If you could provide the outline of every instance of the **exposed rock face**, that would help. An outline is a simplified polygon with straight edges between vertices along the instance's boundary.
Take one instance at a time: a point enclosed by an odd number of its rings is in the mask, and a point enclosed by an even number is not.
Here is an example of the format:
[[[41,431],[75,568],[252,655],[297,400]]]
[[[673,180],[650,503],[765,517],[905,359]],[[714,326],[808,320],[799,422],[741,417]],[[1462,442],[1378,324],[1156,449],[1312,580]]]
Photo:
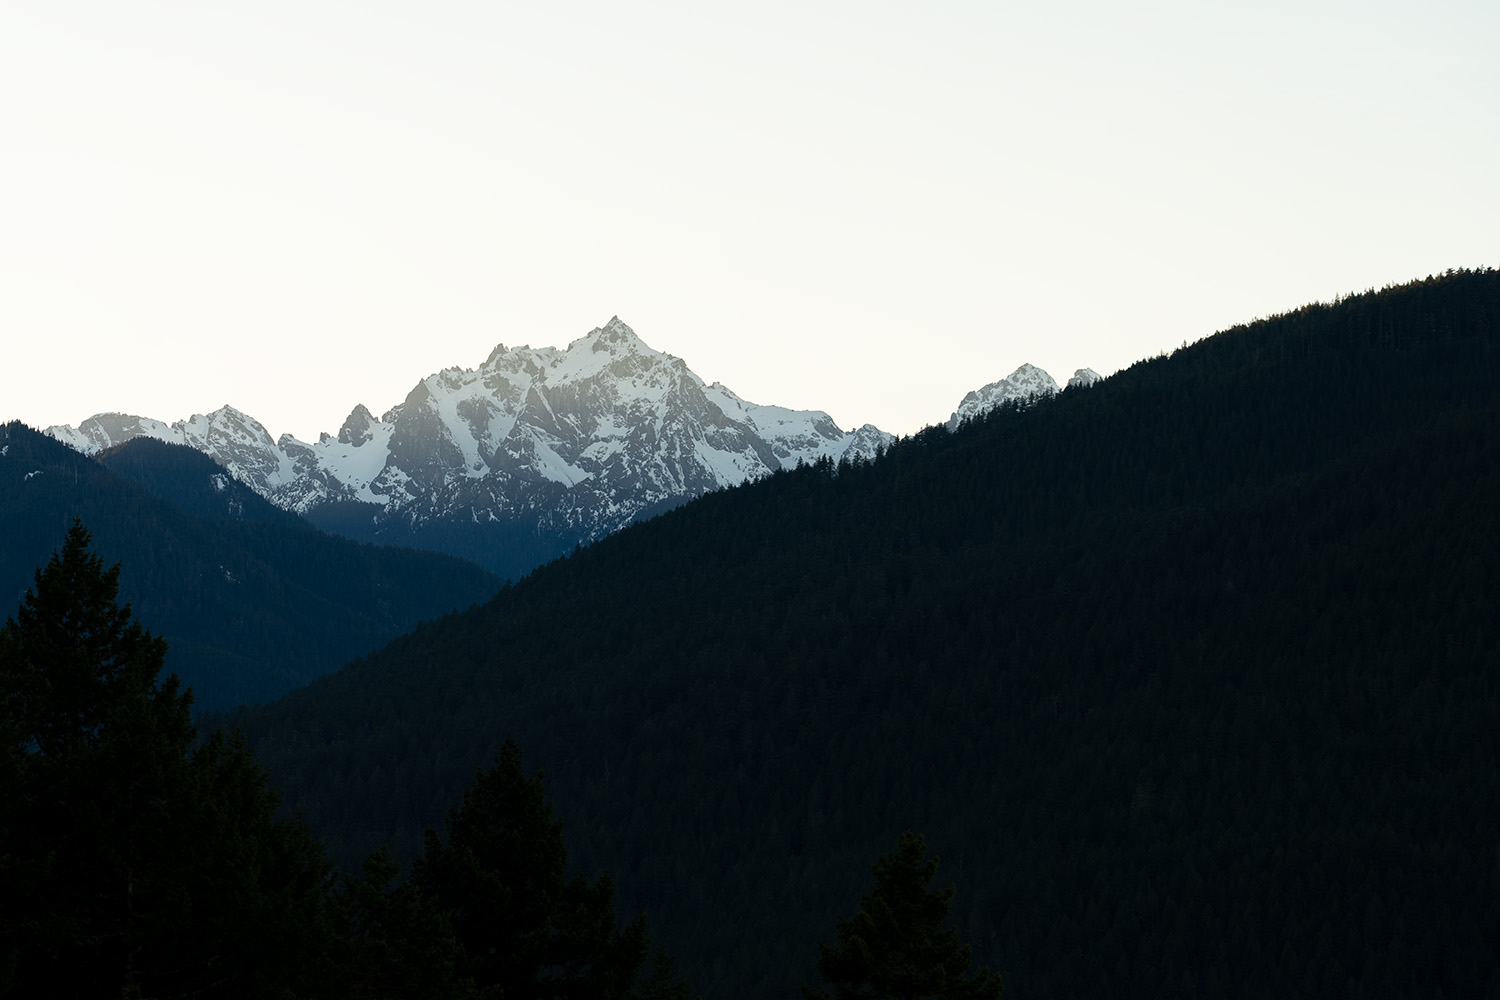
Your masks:
[[[366,408],[361,404],[356,406],[342,426],[338,436],[338,443],[357,447],[369,441],[373,435],[372,431],[377,422]]]

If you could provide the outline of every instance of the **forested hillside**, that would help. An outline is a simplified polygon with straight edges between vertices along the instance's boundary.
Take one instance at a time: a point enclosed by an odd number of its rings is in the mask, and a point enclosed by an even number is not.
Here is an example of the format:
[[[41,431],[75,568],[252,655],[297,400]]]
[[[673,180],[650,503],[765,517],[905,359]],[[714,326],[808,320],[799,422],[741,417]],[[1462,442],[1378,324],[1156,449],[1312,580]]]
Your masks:
[[[954,917],[977,960],[1002,973],[1007,997],[1471,996],[1500,993],[1500,858],[1500,525],[1500,273],[1451,273],[1241,326],[1056,398],[900,441],[875,463],[819,464],[709,496],[547,566],[479,608],[434,623],[272,705],[236,715],[288,799],[349,863],[385,840],[405,859],[509,732],[545,772],[582,872],[612,871],[625,914],[644,909],[688,979],[709,996],[786,997],[813,974],[815,943],[860,894],[869,862],[906,829],[920,830],[958,888]]]
[[[87,524],[104,559],[122,562],[121,595],[169,641],[167,666],[193,688],[196,708],[224,709],[274,698],[376,647],[417,624],[490,597],[500,582],[478,566],[431,553],[364,545],[324,535],[299,519],[273,508],[195,451],[154,441],[133,441],[94,460],[18,422],[0,426],[0,599],[13,606],[77,517]]]
[[[164,442],[150,437],[138,437],[99,453],[96,460],[110,471],[134,482],[152,494],[195,516],[215,519],[262,522],[306,530],[308,523],[295,514],[275,507],[204,454],[191,447]]]
[[[118,603],[119,565],[109,569],[90,548],[91,534],[77,520],[0,629],[0,884],[0,997],[188,997],[231,1000],[475,1000],[498,997],[585,997],[594,1000],[689,1000],[688,986],[673,974],[671,958],[657,948],[649,964],[645,920],[616,921],[610,880],[565,879],[568,851],[539,777],[526,777],[514,742],[474,780],[444,825],[446,837],[430,834],[412,880],[395,885],[396,866],[383,854],[372,855],[357,875],[336,873],[299,818],[276,818],[279,797],[239,736],[216,732],[201,741],[191,720],[191,694],[163,670],[166,646]]]

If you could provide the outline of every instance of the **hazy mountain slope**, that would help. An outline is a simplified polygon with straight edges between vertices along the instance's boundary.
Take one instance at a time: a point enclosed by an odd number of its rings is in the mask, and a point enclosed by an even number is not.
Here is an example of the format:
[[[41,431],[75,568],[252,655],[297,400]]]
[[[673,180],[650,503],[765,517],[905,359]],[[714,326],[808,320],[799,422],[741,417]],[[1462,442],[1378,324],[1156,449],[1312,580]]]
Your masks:
[[[904,828],[923,830],[959,888],[957,925],[1016,997],[1206,995],[1461,995],[1484,991],[1500,971],[1489,943],[1500,935],[1500,878],[1489,833],[1500,810],[1500,539],[1492,509],[1500,484],[1500,274],[1455,274],[1239,327],[1076,392],[900,442],[879,463],[811,468],[709,496],[546,568],[479,608],[417,632],[274,705],[239,715],[294,804],[353,858],[387,836],[408,853],[508,731],[546,771],[583,871],[613,870],[626,910],[643,906],[696,985],[710,995],[785,996],[812,970],[816,946],[864,887],[869,863]]]
[[[89,454],[141,435],[187,445],[205,452],[274,504],[348,537],[448,551],[515,578],[543,561],[698,495],[815,458],[871,457],[892,438],[870,425],[845,433],[822,411],[798,411],[746,402],[718,383],[707,385],[679,359],[650,348],[616,317],[563,349],[497,346],[477,369],[449,368],[421,380],[401,403],[378,418],[362,405],[355,407],[338,432],[307,444],[285,434],[275,442],[258,421],[230,407],[172,424],[123,414],[99,414],[73,427],[51,427],[47,432]]]
[[[275,697],[375,647],[416,624],[488,597],[499,582],[480,568],[437,554],[374,547],[329,537],[254,498],[242,497],[226,518],[195,517],[131,480],[131,476],[205,514],[211,511],[224,471],[196,453],[137,442],[95,461],[17,422],[0,428],[0,592],[9,616],[32,579],[33,570],[48,559],[74,517],[80,517],[95,535],[95,549],[108,561],[122,561],[122,594],[141,619],[172,643],[167,665],[194,688],[198,708],[222,708]]]

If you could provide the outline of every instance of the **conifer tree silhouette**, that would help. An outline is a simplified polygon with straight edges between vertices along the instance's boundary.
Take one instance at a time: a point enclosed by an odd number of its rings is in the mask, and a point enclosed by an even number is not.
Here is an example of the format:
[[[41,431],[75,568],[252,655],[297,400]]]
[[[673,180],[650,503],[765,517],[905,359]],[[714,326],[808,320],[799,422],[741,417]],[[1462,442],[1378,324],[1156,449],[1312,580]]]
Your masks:
[[[805,1000],[917,1000],[921,998],[953,998],[957,1000],[993,1000],[1001,994],[1001,979],[986,968],[968,976],[971,948],[960,944],[955,930],[946,926],[955,887],[937,890],[927,888],[938,868],[937,858],[927,859],[924,838],[910,832],[900,835],[895,852],[883,856],[874,864],[875,888],[862,898],[859,911],[851,918],[837,921],[837,948],[820,944],[819,974],[832,993],[802,985]]]

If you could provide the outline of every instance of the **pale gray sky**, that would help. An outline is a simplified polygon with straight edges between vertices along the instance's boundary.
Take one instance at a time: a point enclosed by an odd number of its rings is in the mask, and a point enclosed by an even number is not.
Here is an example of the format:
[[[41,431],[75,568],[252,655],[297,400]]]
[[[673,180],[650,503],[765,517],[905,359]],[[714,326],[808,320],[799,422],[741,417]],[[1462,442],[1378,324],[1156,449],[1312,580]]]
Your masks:
[[[230,403],[262,420],[273,435],[335,431],[355,402],[381,412],[437,368],[478,365],[496,343],[564,344],[618,314],[648,342],[755,402],[828,410],[845,427],[868,421],[902,434],[945,419],[964,393],[1030,360],[1063,381],[1081,365],[1106,373],[1245,319],[1457,266],[1500,266],[1500,3],[801,3],[207,2],[8,0],[0,8],[0,416],[43,426],[114,408],[170,420]]]

